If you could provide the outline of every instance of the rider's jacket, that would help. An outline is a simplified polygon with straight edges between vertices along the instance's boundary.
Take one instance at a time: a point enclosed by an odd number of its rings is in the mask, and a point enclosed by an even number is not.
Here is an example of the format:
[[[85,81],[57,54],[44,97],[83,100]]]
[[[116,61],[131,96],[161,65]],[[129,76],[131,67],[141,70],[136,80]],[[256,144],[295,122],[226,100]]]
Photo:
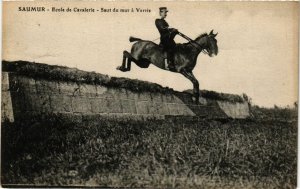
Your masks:
[[[155,22],[155,24],[160,34],[160,45],[167,49],[174,48],[176,44],[174,40],[175,35],[177,34],[175,29],[171,28],[169,28],[169,24],[163,19],[156,19]]]

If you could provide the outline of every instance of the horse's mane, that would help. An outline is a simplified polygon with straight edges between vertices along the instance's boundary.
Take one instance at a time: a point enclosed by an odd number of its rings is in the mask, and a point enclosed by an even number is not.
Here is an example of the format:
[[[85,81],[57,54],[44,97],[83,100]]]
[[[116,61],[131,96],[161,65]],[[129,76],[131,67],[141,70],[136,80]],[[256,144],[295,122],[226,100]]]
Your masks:
[[[199,35],[195,40],[197,40],[208,35],[207,33],[203,33]]]

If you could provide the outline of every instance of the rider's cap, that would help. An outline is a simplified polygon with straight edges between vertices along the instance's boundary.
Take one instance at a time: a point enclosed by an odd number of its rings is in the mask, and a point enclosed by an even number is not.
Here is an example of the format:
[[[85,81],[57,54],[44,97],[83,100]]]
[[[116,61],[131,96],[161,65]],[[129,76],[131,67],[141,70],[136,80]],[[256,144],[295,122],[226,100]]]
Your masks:
[[[168,12],[167,7],[160,7],[159,9],[161,13],[163,11]]]

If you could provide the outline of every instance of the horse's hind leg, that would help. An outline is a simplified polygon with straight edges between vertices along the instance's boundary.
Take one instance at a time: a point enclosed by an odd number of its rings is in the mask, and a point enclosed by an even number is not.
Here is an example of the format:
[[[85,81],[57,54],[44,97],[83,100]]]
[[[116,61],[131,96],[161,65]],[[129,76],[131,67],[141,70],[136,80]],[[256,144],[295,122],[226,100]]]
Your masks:
[[[119,70],[124,72],[129,71],[130,71],[131,67],[131,61],[134,60],[135,60],[131,55],[129,52],[125,51],[123,51],[123,58],[122,65],[116,68]]]
[[[116,69],[124,72],[127,71],[128,71],[127,67],[126,63],[127,65],[128,56],[125,56],[128,54],[126,52],[128,51],[123,51],[123,54],[122,65],[117,67]]]
[[[127,68],[126,66],[127,71],[130,71],[131,69],[131,61],[134,59],[130,53],[126,51],[123,52],[124,56],[128,57],[127,58]]]
[[[124,51],[123,54],[122,65],[117,67],[116,69],[124,72],[127,71],[127,67],[126,62],[128,58],[129,57],[127,57],[125,52],[126,52],[128,51]]]

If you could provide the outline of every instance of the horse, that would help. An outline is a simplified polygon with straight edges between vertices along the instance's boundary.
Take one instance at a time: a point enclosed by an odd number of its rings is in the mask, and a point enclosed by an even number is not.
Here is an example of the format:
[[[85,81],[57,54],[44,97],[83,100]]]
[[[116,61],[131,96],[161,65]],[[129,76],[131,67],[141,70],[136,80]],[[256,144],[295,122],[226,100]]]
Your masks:
[[[218,47],[216,37],[218,33],[214,34],[212,29],[209,34],[205,33],[201,34],[197,38],[186,43],[180,44],[176,44],[174,51],[174,60],[175,70],[169,70],[166,62],[165,61],[166,57],[166,53],[161,46],[151,41],[145,40],[138,38],[130,37],[129,42],[135,42],[132,46],[130,54],[127,50],[123,51],[123,58],[122,65],[116,69],[124,72],[130,71],[131,67],[131,61],[141,68],[148,68],[151,63],[161,69],[181,74],[188,79],[193,83],[193,101],[198,103],[200,95],[199,83],[192,71],[196,65],[198,55],[202,52],[209,55],[211,57],[218,54]]]

